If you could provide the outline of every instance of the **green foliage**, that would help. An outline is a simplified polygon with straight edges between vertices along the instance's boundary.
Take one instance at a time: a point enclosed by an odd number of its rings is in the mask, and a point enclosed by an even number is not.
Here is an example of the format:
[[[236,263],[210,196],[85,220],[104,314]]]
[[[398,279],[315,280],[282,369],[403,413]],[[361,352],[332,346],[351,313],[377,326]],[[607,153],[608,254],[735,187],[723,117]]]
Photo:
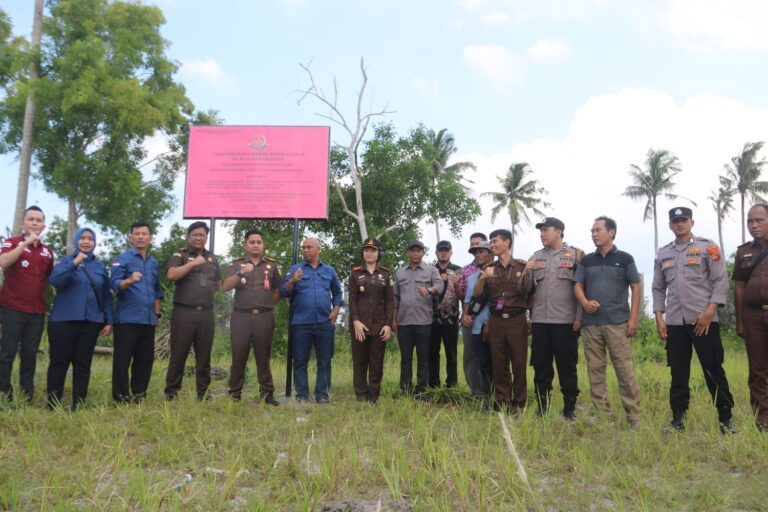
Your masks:
[[[160,9],[138,3],[101,0],[53,0],[48,3],[50,15],[45,18],[39,79],[32,84],[20,78],[10,90],[4,104],[3,114],[8,125],[6,141],[15,148],[20,142],[24,106],[30,87],[36,98],[35,149],[39,177],[47,189],[68,200],[74,209],[73,223],[79,215],[104,228],[124,232],[132,221],[140,218],[155,225],[175,203],[170,185],[180,168],[180,158],[165,157],[157,160],[152,179],[145,180],[141,168],[146,152],[142,144],[146,138],[160,131],[172,139],[171,153],[180,154],[186,125],[199,119],[182,86],[173,80],[177,65],[164,55],[168,44],[159,33],[164,20]]]

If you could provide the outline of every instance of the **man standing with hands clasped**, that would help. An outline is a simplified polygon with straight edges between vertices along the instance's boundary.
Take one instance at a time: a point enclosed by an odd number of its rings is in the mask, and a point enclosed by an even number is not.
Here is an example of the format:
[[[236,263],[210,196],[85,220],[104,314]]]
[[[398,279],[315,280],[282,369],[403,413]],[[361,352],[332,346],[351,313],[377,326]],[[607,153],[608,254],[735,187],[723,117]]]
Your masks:
[[[718,411],[721,433],[736,433],[731,423],[733,400],[722,364],[724,355],[717,314],[717,309],[726,303],[728,291],[728,279],[726,267],[718,246],[710,240],[694,236],[691,231],[694,224],[691,208],[677,207],[669,211],[669,227],[675,235],[674,241],[659,249],[654,265],[653,292],[653,307],[659,336],[666,341],[666,350],[672,378],[670,389],[670,405],[673,417],[670,428],[679,431],[684,430],[684,422],[690,399],[689,379],[692,349],[695,349],[703,371],[706,384]]]
[[[619,392],[630,427],[636,429],[639,425],[639,410],[640,392],[634,374],[630,338],[636,335],[641,298],[640,278],[633,257],[628,253],[618,250],[614,243],[617,227],[613,219],[601,215],[595,220],[591,232],[596,251],[585,256],[576,270],[574,290],[577,299],[583,308],[582,323],[582,332],[590,386],[590,393],[594,406],[607,414],[611,413],[606,382],[607,352],[610,356],[619,384]],[[631,307],[628,307],[628,286],[632,292]]]

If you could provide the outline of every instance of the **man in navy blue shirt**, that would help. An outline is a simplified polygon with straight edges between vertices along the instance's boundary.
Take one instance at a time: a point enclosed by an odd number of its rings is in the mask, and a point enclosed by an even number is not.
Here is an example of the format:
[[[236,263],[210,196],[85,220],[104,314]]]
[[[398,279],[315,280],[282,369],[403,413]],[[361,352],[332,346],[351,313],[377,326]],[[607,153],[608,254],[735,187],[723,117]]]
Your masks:
[[[135,222],[130,229],[130,240],[133,247],[122,253],[113,261],[110,280],[111,287],[116,292],[117,310],[115,315],[112,387],[113,397],[119,403],[139,401],[145,397],[149,385],[154,357],[154,337],[157,320],[160,316],[160,302],[163,296],[159,281],[159,264],[148,252],[152,239],[151,227],[146,222]],[[129,367],[133,372],[129,378]]]
[[[291,298],[293,311],[292,328],[294,348],[293,361],[294,382],[297,401],[309,401],[309,389],[307,369],[311,349],[314,345],[317,361],[317,372],[315,388],[315,399],[318,404],[329,404],[328,392],[331,374],[331,359],[333,355],[335,324],[342,301],[342,289],[334,267],[320,261],[321,248],[318,239],[310,237],[302,242],[302,253],[305,261],[294,265],[289,269],[280,286],[281,296]]]

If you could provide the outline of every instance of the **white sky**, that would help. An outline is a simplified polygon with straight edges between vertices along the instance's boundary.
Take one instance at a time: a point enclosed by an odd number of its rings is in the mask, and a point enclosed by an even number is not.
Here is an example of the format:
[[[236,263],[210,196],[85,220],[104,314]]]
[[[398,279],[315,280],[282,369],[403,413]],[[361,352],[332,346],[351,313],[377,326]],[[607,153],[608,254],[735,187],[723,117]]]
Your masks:
[[[479,171],[472,177],[476,193],[497,189],[497,179],[512,162],[529,162],[541,184],[549,190],[550,213],[566,223],[566,241],[591,251],[589,231],[593,218],[604,213],[618,220],[617,246],[634,254],[641,272],[652,273],[653,225],[642,221],[644,203],[623,198],[630,163],[641,164],[649,147],[669,149],[680,158],[683,169],[676,192],[696,201],[694,233],[716,239],[716,217],[706,197],[718,186],[717,176],[747,141],[768,140],[768,65],[768,3],[761,0],[682,0],[634,2],[603,0],[507,0],[412,1],[226,0],[157,0],[168,21],[162,32],[170,42],[169,55],[180,63],[178,77],[199,109],[217,109],[228,124],[325,124],[313,114],[324,110],[309,101],[299,106],[291,92],[306,83],[298,63],[311,61],[317,80],[328,88],[335,75],[343,98],[351,103],[359,83],[358,62],[363,55],[370,75],[370,105],[397,110],[388,118],[402,134],[420,122],[434,129],[449,128],[460,150],[455,159],[475,161]],[[0,226],[12,224],[18,162],[13,155],[0,158],[0,170],[6,178],[0,197]],[[453,241],[456,262],[470,261],[465,251],[471,231],[491,231],[490,203],[482,199],[483,216]],[[29,34],[33,1],[12,0],[6,8],[18,34]],[[41,204],[50,214],[66,215],[66,205],[33,182],[28,202]],[[540,244],[534,228],[523,226],[516,245],[516,257],[527,258]],[[738,214],[732,215],[725,228],[725,253],[733,253],[740,240]],[[661,200],[660,244],[671,239],[665,220],[666,211],[676,204]],[[433,225],[423,225],[424,241],[432,249],[435,245]],[[223,252],[226,241],[220,236],[216,251]],[[180,220],[180,208],[167,221]],[[334,128],[332,139],[341,139],[342,133]],[[508,227],[504,216],[494,226]],[[162,140],[153,140],[150,147],[162,147]],[[176,187],[181,199],[183,180]]]

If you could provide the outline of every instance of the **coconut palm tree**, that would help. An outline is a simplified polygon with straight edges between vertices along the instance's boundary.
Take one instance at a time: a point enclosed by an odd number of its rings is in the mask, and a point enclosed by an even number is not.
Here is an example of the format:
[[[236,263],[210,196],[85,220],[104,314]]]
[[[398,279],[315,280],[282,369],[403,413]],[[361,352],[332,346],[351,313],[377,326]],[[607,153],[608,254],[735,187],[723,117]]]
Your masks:
[[[695,206],[695,202],[682,196],[672,193],[675,185],[671,178],[681,172],[679,159],[667,150],[659,150],[649,149],[646,156],[645,169],[641,169],[638,165],[631,164],[629,173],[635,183],[626,188],[623,195],[635,199],[646,199],[643,220],[653,219],[654,227],[654,251],[658,250],[658,234],[657,201],[659,195],[671,200],[681,198],[687,200]]]
[[[766,164],[765,158],[758,159],[757,153],[762,149],[764,142],[745,143],[741,153],[731,159],[731,163],[724,165],[735,191],[739,193],[741,201],[741,220],[742,242],[745,243],[745,218],[746,214],[745,203],[745,198],[749,197],[753,202],[764,202],[762,194],[768,193],[768,182],[759,180],[763,168]]]
[[[718,224],[718,231],[720,248],[724,251],[723,237],[722,232],[722,225],[729,212],[733,210],[733,201],[736,191],[731,180],[721,175],[719,179],[721,186],[708,197],[716,212]]]
[[[518,226],[522,221],[530,226],[531,222],[528,214],[528,210],[542,217],[545,216],[539,208],[551,206],[540,197],[548,192],[540,186],[536,179],[529,179],[533,172],[532,168],[526,163],[514,163],[509,166],[506,176],[498,178],[502,188],[503,192],[485,192],[480,195],[490,197],[496,202],[491,212],[491,221],[494,222],[498,214],[505,208],[508,212],[511,224],[512,237],[510,250],[514,249],[514,237],[518,230]]]
[[[444,128],[435,133],[430,130],[430,139],[426,152],[434,173],[434,181],[447,178],[453,181],[467,192],[470,190],[461,182],[464,181],[471,184],[472,182],[464,177],[463,173],[468,170],[476,170],[475,164],[471,162],[456,162],[449,165],[448,163],[452,155],[456,153],[455,137]],[[440,242],[439,217],[438,212],[434,212],[432,219],[436,230],[436,240]]]

